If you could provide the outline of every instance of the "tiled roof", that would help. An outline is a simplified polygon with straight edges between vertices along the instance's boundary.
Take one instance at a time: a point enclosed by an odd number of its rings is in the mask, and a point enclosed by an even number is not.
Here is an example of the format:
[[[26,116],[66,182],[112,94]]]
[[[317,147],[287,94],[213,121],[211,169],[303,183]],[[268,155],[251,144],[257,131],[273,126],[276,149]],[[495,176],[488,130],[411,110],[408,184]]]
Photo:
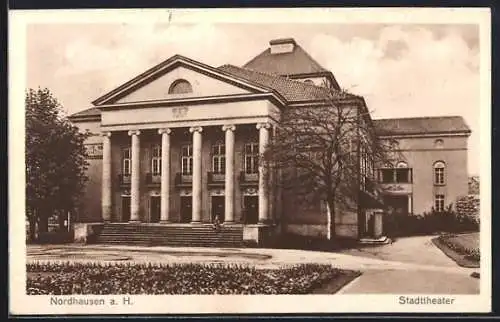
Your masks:
[[[323,72],[329,72],[317,62],[300,46],[296,44],[293,51],[288,53],[277,53],[271,54],[270,47],[245,64],[243,67],[254,70],[268,73],[269,74],[284,75],[305,74]]]
[[[224,65],[217,68],[236,77],[242,78],[268,88],[275,90],[289,102],[300,102],[325,99],[329,95],[334,94],[335,98],[346,98],[350,97],[354,98],[358,98],[357,96],[334,90],[331,93],[325,88],[297,81],[284,77],[269,74],[245,68],[243,68],[231,65]]]
[[[93,107],[70,115],[70,118],[87,117],[95,116],[99,116],[101,114],[100,110],[96,107]]]
[[[379,135],[398,135],[413,134],[442,133],[465,132],[470,132],[470,129],[461,116],[439,116],[435,117],[400,118],[388,119],[375,119],[373,120],[376,130]]]

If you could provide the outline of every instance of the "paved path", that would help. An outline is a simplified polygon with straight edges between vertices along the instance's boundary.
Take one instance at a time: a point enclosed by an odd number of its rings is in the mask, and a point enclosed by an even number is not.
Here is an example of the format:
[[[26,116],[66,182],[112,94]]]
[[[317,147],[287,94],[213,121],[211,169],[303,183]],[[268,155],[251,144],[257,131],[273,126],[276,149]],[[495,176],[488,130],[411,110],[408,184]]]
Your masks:
[[[340,268],[356,270],[361,270],[363,274],[340,291],[345,294],[374,293],[404,294],[411,293],[470,294],[479,293],[479,280],[469,276],[475,269],[461,268],[432,244],[430,236],[401,239],[390,245],[367,247],[336,253],[296,250],[272,249],[257,249],[253,248],[243,249],[224,248],[154,247],[95,245],[78,246],[74,245],[40,246],[28,246],[27,255],[28,261],[96,261],[117,262],[130,261],[134,262],[177,263],[197,262],[204,263],[232,263],[253,265],[259,268],[274,268],[289,264],[312,263],[330,264]]]
[[[378,270],[367,270],[358,278],[342,289],[338,294],[394,293],[400,294],[479,294],[479,279],[471,278],[470,274],[479,269],[464,268],[459,266],[434,245],[431,240],[436,236],[419,236],[415,237],[402,238],[393,243],[388,245],[347,250],[341,253],[359,257],[401,262],[413,267],[413,270],[402,269],[398,270],[391,269],[383,271]],[[442,269],[428,270],[425,266],[431,266]]]

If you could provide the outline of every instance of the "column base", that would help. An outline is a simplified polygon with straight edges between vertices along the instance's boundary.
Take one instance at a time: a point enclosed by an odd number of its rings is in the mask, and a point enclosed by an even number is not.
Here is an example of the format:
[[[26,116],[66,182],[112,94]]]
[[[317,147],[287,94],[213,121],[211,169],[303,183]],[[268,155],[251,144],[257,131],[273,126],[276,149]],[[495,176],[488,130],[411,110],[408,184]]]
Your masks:
[[[200,221],[191,221],[190,224],[196,225],[200,225],[203,223]]]
[[[129,220],[128,223],[141,223],[141,221],[139,220]]]
[[[173,222],[169,220],[168,220],[160,220],[159,223],[162,224],[169,224]]]
[[[226,220],[228,221],[224,221],[223,224],[235,224],[235,221],[233,220]]]
[[[259,218],[258,224],[268,225],[272,224],[272,220],[270,219],[264,219],[260,220]]]

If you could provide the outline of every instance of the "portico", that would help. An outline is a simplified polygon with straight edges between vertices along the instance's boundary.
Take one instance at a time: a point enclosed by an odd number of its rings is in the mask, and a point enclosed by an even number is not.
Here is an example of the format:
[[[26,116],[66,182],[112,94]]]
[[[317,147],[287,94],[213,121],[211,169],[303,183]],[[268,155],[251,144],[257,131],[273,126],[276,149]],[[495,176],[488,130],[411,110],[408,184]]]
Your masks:
[[[212,221],[213,213],[208,216],[207,212],[211,212],[211,187],[219,188],[218,195],[224,198],[224,224],[242,223],[242,215],[235,219],[235,196],[241,199],[236,203],[239,207],[243,207],[243,190],[252,187],[257,191],[258,223],[269,223],[271,219],[269,213],[270,203],[267,171],[257,158],[251,159],[249,154],[247,159],[240,157],[246,155],[244,149],[247,144],[258,143],[258,155],[263,153],[270,137],[269,133],[273,125],[272,121],[246,124],[233,124],[224,120],[220,124],[208,126],[191,126],[187,127],[163,126],[156,129],[136,129],[126,131],[128,138],[124,137],[124,131],[106,131],[102,133],[103,141],[102,196],[101,200],[103,221],[123,221],[119,212],[124,212],[123,206],[113,204],[113,195],[122,192],[117,190],[124,189],[130,196],[130,216],[129,223],[150,222],[144,211],[149,209],[142,202],[148,202],[146,196],[154,189],[143,182],[149,173],[154,173],[155,178],[159,176],[160,223],[164,224],[181,222],[180,217],[171,218],[173,211],[182,211],[183,204],[177,200],[173,201],[177,206],[175,210],[171,209],[172,199],[179,199],[187,194],[191,199],[191,214],[190,223],[199,224]],[[159,140],[160,144],[159,172],[154,169],[148,170],[148,167],[153,167],[151,146],[155,146]],[[214,156],[207,158],[204,154],[217,140],[217,146],[223,146],[223,156],[219,160]],[[127,149],[130,145],[130,160],[122,157],[119,163],[114,158],[120,158],[121,153],[112,153],[111,150]],[[186,135],[189,132],[190,142],[176,142],[172,145],[172,138],[177,139]],[[121,178],[122,187],[117,189],[117,185],[113,183],[113,172]],[[185,158],[182,155],[182,145],[191,147],[190,155]],[[179,176],[175,170],[180,164],[180,181],[171,179]],[[219,142],[217,134],[218,130],[225,141]],[[238,165],[235,164],[235,154],[239,154]],[[120,169],[113,169],[113,164],[120,164]],[[131,181],[123,180],[124,177],[129,177]],[[172,163],[176,163],[176,167],[172,167]],[[257,143],[252,139],[257,137]],[[220,161],[223,165],[215,164]],[[211,175],[212,181],[207,180]]]

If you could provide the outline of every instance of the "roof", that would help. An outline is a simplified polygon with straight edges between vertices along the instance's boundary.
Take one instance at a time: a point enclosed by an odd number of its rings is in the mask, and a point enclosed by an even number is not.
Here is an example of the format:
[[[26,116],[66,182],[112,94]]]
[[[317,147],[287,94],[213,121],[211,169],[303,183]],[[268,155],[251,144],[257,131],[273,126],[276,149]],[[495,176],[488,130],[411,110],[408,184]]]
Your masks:
[[[294,44],[294,48],[292,52],[284,53],[277,53],[271,54],[270,48],[267,49],[242,66],[245,68],[277,75],[311,74],[312,73],[329,72],[317,62],[299,45],[297,45],[293,39],[282,39],[269,42],[271,45],[280,43],[293,42]]]
[[[101,113],[98,107],[93,107],[73,114],[68,117],[73,118],[83,118],[88,117],[99,116]]]
[[[233,75],[275,90],[286,99],[290,103],[319,100],[323,100],[333,93],[338,98],[359,98],[358,96],[335,90],[331,92],[323,87],[305,83],[276,75],[272,75],[258,71],[231,65],[224,65],[217,68],[219,69]]]
[[[461,116],[438,116],[434,117],[399,118],[383,119],[373,119],[373,121],[377,134],[382,135],[400,135],[423,134],[432,134],[464,132],[470,133],[470,129]]]

